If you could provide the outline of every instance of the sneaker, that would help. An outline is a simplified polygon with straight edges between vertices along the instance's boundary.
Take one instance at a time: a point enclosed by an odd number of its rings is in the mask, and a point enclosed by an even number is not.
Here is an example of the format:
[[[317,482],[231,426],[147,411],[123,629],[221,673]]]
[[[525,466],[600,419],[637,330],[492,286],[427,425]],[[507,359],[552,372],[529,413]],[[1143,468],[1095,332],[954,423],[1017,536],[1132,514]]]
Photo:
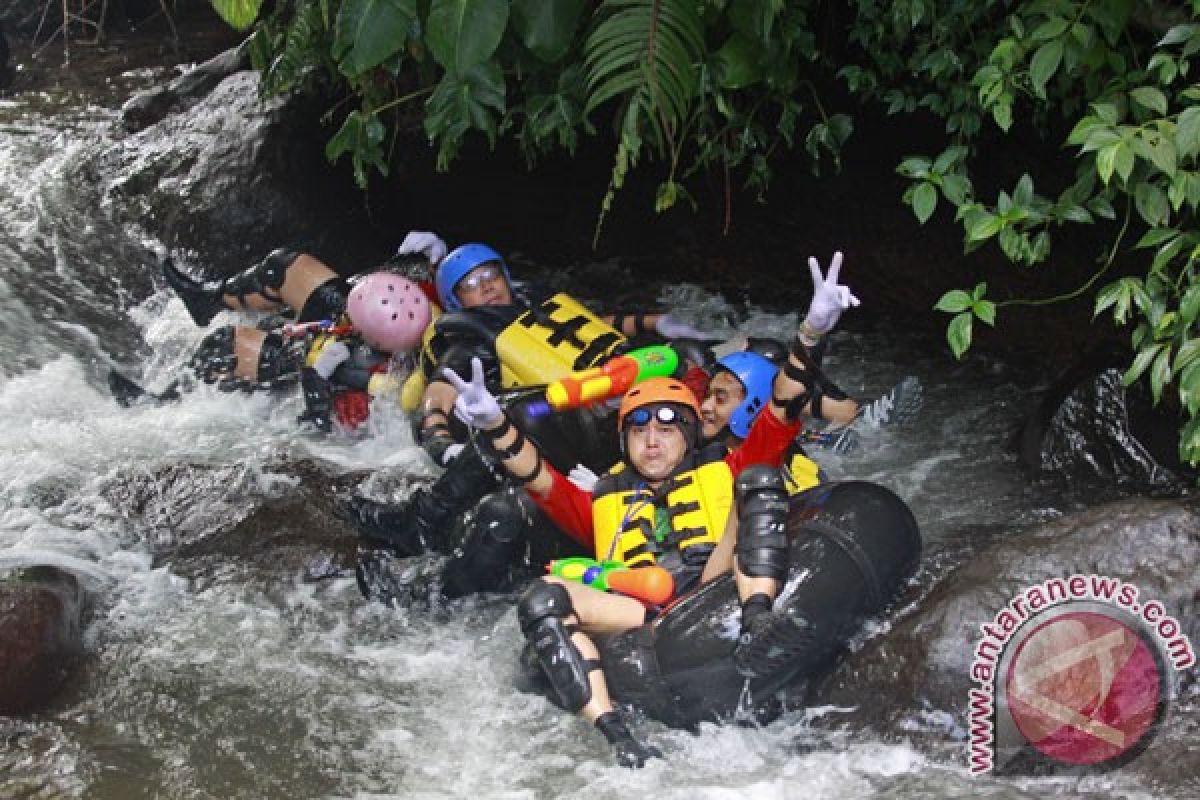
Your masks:
[[[869,426],[878,428],[887,425],[906,425],[916,418],[923,404],[923,388],[917,376],[907,376],[899,383],[873,401],[860,407],[857,418]]]
[[[810,624],[803,618],[785,611],[770,611],[757,614],[744,626],[733,654],[735,667],[739,674],[747,678],[769,677],[784,671],[811,646],[812,633]]]
[[[170,257],[163,257],[160,267],[166,281],[181,299],[196,325],[202,327],[206,326],[219,311],[225,310],[222,288],[223,282],[204,283],[196,280],[179,269]]]

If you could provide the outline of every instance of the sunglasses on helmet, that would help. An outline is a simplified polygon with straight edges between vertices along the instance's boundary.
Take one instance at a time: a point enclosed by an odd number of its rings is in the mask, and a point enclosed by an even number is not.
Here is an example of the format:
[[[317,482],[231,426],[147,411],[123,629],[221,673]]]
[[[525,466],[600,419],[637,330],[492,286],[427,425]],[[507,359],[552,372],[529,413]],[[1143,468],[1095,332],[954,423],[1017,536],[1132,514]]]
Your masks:
[[[647,425],[652,418],[663,424],[673,424],[681,420],[681,413],[673,407],[664,405],[651,408],[643,407],[635,409],[626,415],[625,419],[626,425],[641,426]]]
[[[503,273],[502,268],[498,265],[489,265],[478,268],[462,279],[454,288],[457,290],[475,291],[485,282],[489,283],[503,277]]]

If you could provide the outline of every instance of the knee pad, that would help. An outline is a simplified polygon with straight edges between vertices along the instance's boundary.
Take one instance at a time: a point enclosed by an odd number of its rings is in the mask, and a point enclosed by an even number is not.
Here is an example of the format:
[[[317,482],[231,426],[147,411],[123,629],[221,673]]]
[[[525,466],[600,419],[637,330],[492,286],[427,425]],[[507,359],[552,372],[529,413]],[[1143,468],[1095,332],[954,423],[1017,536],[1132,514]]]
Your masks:
[[[238,361],[235,351],[235,326],[223,326],[206,335],[192,356],[191,365],[197,377],[206,383],[213,384],[232,377],[237,366]]]
[[[738,477],[735,486],[739,514],[736,553],[740,572],[751,577],[765,577],[782,581],[787,577],[789,543],[786,531],[786,523],[789,506],[786,486],[779,470],[760,465],[746,468]]]
[[[538,579],[523,595],[518,605],[518,618],[522,631],[530,642],[539,663],[563,708],[572,712],[578,712],[590,701],[592,694],[589,678],[590,666],[571,639],[564,618],[573,612],[570,596],[563,586]]]
[[[264,338],[260,351],[255,378],[258,383],[273,386],[290,379],[294,379],[299,372],[300,366],[298,357],[286,344],[280,333],[270,333]]]
[[[269,299],[278,300],[278,293],[285,281],[287,270],[299,255],[294,251],[281,248],[273,251],[260,262],[239,274],[228,279],[224,288],[225,293],[234,295],[241,298],[251,294],[259,294]]]

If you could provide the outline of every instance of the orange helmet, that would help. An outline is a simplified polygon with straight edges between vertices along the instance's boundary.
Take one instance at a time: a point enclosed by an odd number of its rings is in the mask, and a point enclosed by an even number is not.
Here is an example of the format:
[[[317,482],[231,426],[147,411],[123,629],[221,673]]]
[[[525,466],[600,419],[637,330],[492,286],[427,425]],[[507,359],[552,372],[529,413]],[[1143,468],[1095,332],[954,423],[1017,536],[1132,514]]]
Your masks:
[[[700,419],[700,406],[693,392],[682,382],[673,378],[663,377],[653,377],[634,385],[623,397],[618,414],[618,428],[623,431],[627,415],[639,408],[654,405],[673,405],[686,407],[691,410],[693,424]]]

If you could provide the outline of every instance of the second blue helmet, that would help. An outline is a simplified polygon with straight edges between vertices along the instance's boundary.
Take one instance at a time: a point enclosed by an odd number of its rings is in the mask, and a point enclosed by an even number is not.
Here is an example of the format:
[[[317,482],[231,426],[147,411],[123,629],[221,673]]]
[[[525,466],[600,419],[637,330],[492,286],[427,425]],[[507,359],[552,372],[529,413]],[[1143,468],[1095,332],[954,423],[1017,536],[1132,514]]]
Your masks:
[[[454,292],[455,287],[469,272],[486,263],[497,262],[502,268],[505,279],[511,286],[511,278],[503,258],[492,248],[483,244],[471,243],[459,246],[449,253],[438,265],[435,282],[438,295],[444,309],[448,311],[460,309],[462,306]]]
[[[742,439],[746,438],[754,419],[772,396],[773,382],[778,369],[773,363],[763,356],[753,352],[743,351],[729,354],[718,360],[716,369],[728,371],[739,380],[747,395],[730,416],[728,427],[733,434]]]

